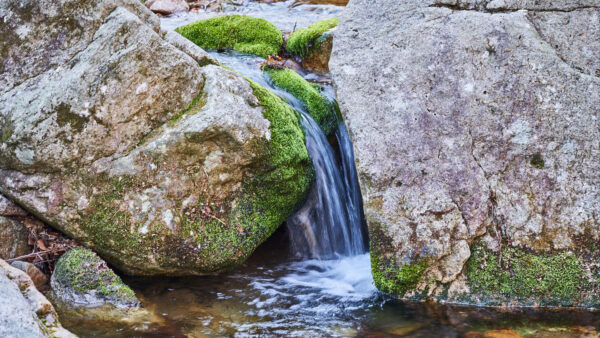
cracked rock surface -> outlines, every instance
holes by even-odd
[[[405,298],[422,297],[452,300],[452,291],[472,296],[471,282],[465,268],[475,242],[484,241],[486,249],[501,253],[502,246],[519,248],[542,256],[574,251],[588,277],[596,274],[587,256],[578,253],[580,248],[598,240],[600,233],[600,89],[599,64],[600,46],[599,5],[597,1],[460,1],[377,1],[357,0],[350,2],[341,18],[335,39],[330,66],[341,110],[353,140],[370,235],[374,277],[379,288]],[[422,274],[418,268],[415,280],[406,277],[409,266],[427,266]],[[462,297],[461,302],[478,302]],[[512,297],[509,291],[501,297]]]

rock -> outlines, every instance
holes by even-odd
[[[89,249],[81,248],[75,248],[70,250],[62,256],[57,263],[51,278],[52,294],[53,299],[73,307],[99,307],[105,305],[110,305],[116,308],[135,308],[141,305],[135,294],[107,265],[102,259]]]
[[[29,253],[30,249],[28,243],[28,232],[24,225],[20,221],[5,217],[0,216],[0,258],[5,259],[21,256]]]
[[[286,49],[289,53],[297,56],[301,58],[303,67],[312,72],[322,75],[329,72],[328,64],[330,57],[332,48],[333,34],[338,23],[338,18],[330,18],[313,23],[306,28],[299,29],[293,32],[287,40]]]
[[[165,15],[169,15],[175,13],[183,11],[188,11],[189,7],[188,3],[184,0],[148,0],[145,4],[151,11]]]
[[[359,0],[348,3],[336,32],[330,66],[341,109],[354,144],[370,236],[374,278],[378,288],[402,298],[424,298],[474,304],[507,305],[597,306],[598,287],[592,281],[600,275],[593,262],[599,257],[600,219],[600,120],[596,117],[600,99],[600,80],[596,72],[600,52],[597,1],[403,1],[375,2]]]
[[[0,336],[5,337],[76,337],[68,331],[63,328],[58,321],[58,317],[52,305],[33,285],[33,283],[27,274],[9,265],[4,261],[0,259],[0,290],[2,290],[2,297],[0,297]]]
[[[200,66],[204,66],[210,64],[219,65],[219,62],[209,54],[189,40],[180,35],[180,34],[173,31],[168,31],[164,33],[164,40],[168,42],[179,49],[187,54],[195,60]]]
[[[43,292],[48,290],[48,279],[46,275],[32,263],[21,261],[16,261],[11,263],[11,266],[16,268],[26,273],[31,279],[36,289]]]
[[[322,35],[317,41],[319,48],[316,48],[309,53],[309,54],[302,58],[302,66],[307,70],[311,72],[316,74],[323,75],[329,73],[329,67],[328,65],[331,54],[333,43],[333,32],[327,32]]]
[[[45,14],[46,20],[29,22],[30,17],[3,3],[5,26],[21,33],[28,46],[36,47],[49,63],[34,60],[24,71],[34,77],[23,75],[18,68],[8,68],[0,87],[0,129],[7,131],[0,140],[0,191],[47,223],[96,252],[114,266],[130,274],[155,275],[198,275],[222,271],[240,264],[294,212],[296,205],[303,200],[311,184],[313,171],[296,113],[282,101],[235,73],[211,64],[202,66],[205,55],[197,46],[186,45],[182,51],[158,34],[158,23],[145,18],[154,16],[136,0],[114,2],[97,0],[90,8],[90,17],[80,17],[82,7],[72,0],[57,5],[38,1],[26,2],[33,12],[54,8]],[[20,43],[2,46],[7,53],[26,58]],[[81,30],[62,30],[65,20],[82,26]],[[17,29],[24,24],[31,29]]]
[[[10,200],[1,194],[0,195],[0,216],[6,216],[4,217],[13,216],[20,216],[22,217],[27,216],[27,212]]]

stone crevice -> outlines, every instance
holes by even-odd
[[[546,8],[542,9],[528,8],[486,8],[487,3],[483,5],[480,5],[471,7],[454,4],[435,3],[428,6],[430,8],[446,8],[455,11],[461,11],[480,12],[484,13],[493,14],[512,13],[520,11],[539,12],[560,12],[567,13],[576,11],[580,10],[593,9],[600,9],[600,6],[577,6],[565,8]]]

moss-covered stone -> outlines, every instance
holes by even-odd
[[[289,53],[303,57],[311,53],[312,49],[316,49],[320,48],[320,43],[319,38],[327,31],[337,26],[338,18],[330,18],[313,23],[306,28],[297,30],[291,34],[286,43],[286,49]]]
[[[277,55],[283,43],[282,33],[274,25],[263,19],[239,15],[232,15],[213,18],[199,21],[177,28],[176,31],[185,37],[204,49],[211,50],[220,50],[233,49],[237,51],[254,54],[258,55],[265,58],[269,55]]]
[[[278,97],[259,85],[249,80],[251,86],[263,109],[263,114],[270,122],[271,140],[257,140],[253,145],[261,161],[263,168],[256,168],[257,175],[246,177],[236,207],[230,211],[214,207],[201,200],[195,208],[221,209],[221,211],[204,217],[183,217],[182,232],[189,235],[203,252],[203,264],[202,269],[208,271],[221,270],[239,265],[290,216],[292,215],[306,196],[314,179],[314,171],[304,141],[304,133],[300,126],[298,113]]]
[[[287,91],[304,103],[307,111],[320,126],[327,136],[337,129],[338,124],[340,120],[335,101],[331,102],[324,96],[320,92],[320,88],[316,85],[309,82],[296,72],[290,69],[267,69],[266,71],[271,77],[275,85]]]
[[[122,282],[121,278],[114,273],[106,264],[102,259],[89,249],[81,248],[75,248],[70,250],[61,257],[57,263],[51,282],[55,297],[64,302],[78,306],[97,306],[105,304],[111,304],[116,307],[132,307],[139,306],[139,301],[132,290]]]
[[[585,302],[582,298],[582,290],[587,284],[583,265],[580,259],[573,253],[567,252],[539,253],[527,252],[518,248],[510,247],[503,247],[501,256],[497,253],[487,249],[479,242],[472,247],[472,254],[466,265],[466,273],[473,295],[481,295],[486,303],[493,305],[504,303],[514,303],[527,305],[572,306]]]
[[[420,281],[428,267],[427,259],[421,259],[413,263],[407,263],[399,267],[391,262],[386,262],[378,251],[372,249],[371,254],[371,263],[372,273],[376,287],[381,291],[403,298],[408,293],[416,290],[416,286]]]

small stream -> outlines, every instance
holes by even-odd
[[[223,64],[274,92],[302,114],[301,122],[305,130],[307,147],[316,171],[316,182],[304,207],[259,248],[247,262],[234,271],[216,276],[176,278],[154,278],[124,277],[125,282],[133,288],[146,308],[156,314],[161,320],[136,323],[104,323],[80,317],[61,317],[63,325],[82,337],[134,337],[277,336],[319,337],[324,336],[411,336],[458,337],[493,329],[513,328],[522,334],[531,334],[541,329],[567,331],[574,327],[596,328],[600,320],[600,314],[583,311],[516,310],[508,312],[489,309],[400,302],[377,291],[372,280],[364,220],[351,142],[344,124],[340,124],[334,136],[328,139],[296,98],[274,86],[267,75],[259,69],[263,59],[250,55],[233,52],[222,53],[210,52]],[[243,6],[229,6],[225,14],[243,14],[266,18],[287,33],[318,20],[339,15],[344,7],[317,3],[329,1],[310,1],[312,5],[289,0],[270,4],[246,1]],[[224,13],[189,12],[161,19],[163,29],[172,29],[184,24]],[[333,88],[325,83],[323,93],[331,100],[335,99]],[[316,79],[313,74],[300,74],[309,79]]]

